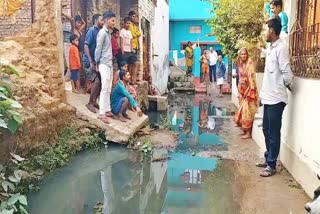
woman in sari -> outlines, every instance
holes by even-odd
[[[189,41],[187,46],[185,50],[186,68],[187,66],[187,76],[188,76],[192,73],[193,59],[193,50],[191,42]]]
[[[249,57],[248,51],[246,48],[242,48],[239,52],[238,66],[239,70],[239,77],[240,75],[238,88],[239,100],[240,106],[236,115],[234,119],[235,123],[241,128],[242,132],[240,135],[242,135],[241,139],[246,139],[251,138],[252,127],[255,114],[257,110],[258,94],[256,83],[256,76],[255,69],[253,61]]]

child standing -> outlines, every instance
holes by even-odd
[[[201,66],[203,78],[204,82],[207,83],[209,82],[209,67],[208,60],[207,51],[205,50],[204,49],[201,57],[200,60],[202,64]]]
[[[78,75],[79,75],[79,70],[81,66],[80,57],[80,53],[78,48],[79,44],[79,39],[77,35],[74,34],[70,36],[70,41],[72,44],[69,51],[69,64],[71,75],[72,92],[79,93],[80,87],[80,83]]]
[[[225,75],[226,71],[226,67],[222,60],[222,55],[220,55],[218,56],[217,73],[217,84],[219,88],[219,96],[217,96],[221,98],[223,97],[223,93],[222,89],[224,82]]]

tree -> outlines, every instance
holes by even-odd
[[[261,34],[263,26],[264,18],[264,0],[209,0],[212,5],[212,11],[213,16],[208,22],[212,29],[214,34],[218,39],[223,48],[224,53],[231,59],[236,59],[238,54],[237,54],[239,49],[244,46],[252,51],[261,38]]]

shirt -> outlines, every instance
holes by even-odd
[[[218,57],[217,53],[215,52],[217,51],[212,51],[214,52],[210,52],[209,55],[210,66],[216,65]]]
[[[85,42],[83,43],[88,46],[90,54],[91,59],[95,62],[95,51],[97,43],[97,36],[99,32],[100,29],[96,26],[92,26],[88,31],[86,35]],[[88,62],[89,64],[89,58],[85,52],[82,59],[83,62]]]
[[[289,50],[279,38],[277,41],[270,45],[270,46],[267,50],[266,62],[265,66],[263,82],[261,91],[260,95],[262,104],[271,105],[277,104],[281,102],[288,103],[288,98],[286,85],[290,84],[293,78],[293,75],[290,67],[290,63]]]
[[[118,38],[117,40],[117,38],[113,36],[111,40],[112,44],[112,50],[113,56],[117,56],[119,52]]]
[[[95,52],[95,59],[96,63],[101,64],[107,65],[108,67],[112,67],[112,62],[113,58],[112,53],[111,36],[111,33],[106,27],[102,27],[104,28],[100,30],[97,37],[97,44]]]
[[[287,35],[288,33],[288,17],[286,13],[282,11],[282,12],[277,15],[280,17],[282,27],[282,31],[286,33]]]
[[[132,42],[132,48],[135,49],[139,49],[139,38],[141,35],[141,33],[138,26],[137,26],[133,23],[131,21],[129,28],[129,29],[131,32],[133,37]]]
[[[217,65],[217,69],[216,67],[217,71],[217,78],[221,78],[223,77],[224,79],[226,70],[225,64],[221,61],[222,62],[218,62]]]
[[[124,84],[122,81],[118,81],[118,82],[114,88],[112,92],[111,99],[111,105],[112,109],[115,109],[117,106],[119,102],[122,98],[127,97],[129,101],[129,102],[133,108],[136,108],[138,106],[136,102],[130,93],[129,93]]]
[[[123,28],[123,30],[122,28],[120,32],[120,36],[122,39],[123,51],[126,52],[132,52],[131,43],[131,41],[133,38],[131,31],[127,30]]]
[[[70,71],[75,70],[79,70],[81,66],[80,57],[80,55],[78,47],[76,45],[72,44],[71,48],[70,46],[69,55],[69,67]]]

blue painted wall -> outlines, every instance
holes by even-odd
[[[209,2],[200,0],[170,0],[169,3],[170,12],[169,17],[170,15],[170,20],[187,20],[185,19],[192,20],[203,20],[207,19],[211,17],[210,11],[212,7],[211,6]]]
[[[198,38],[204,35],[212,32],[210,26],[208,26],[204,20],[191,20],[187,21],[170,21],[170,50],[180,50],[180,46],[181,42],[186,42],[190,41],[195,42],[199,39]],[[202,32],[198,34],[193,34],[189,33],[189,28],[192,26],[201,26],[202,28]],[[217,41],[216,37],[215,36],[211,36],[209,37],[205,37],[200,39],[200,42],[213,42]]]

